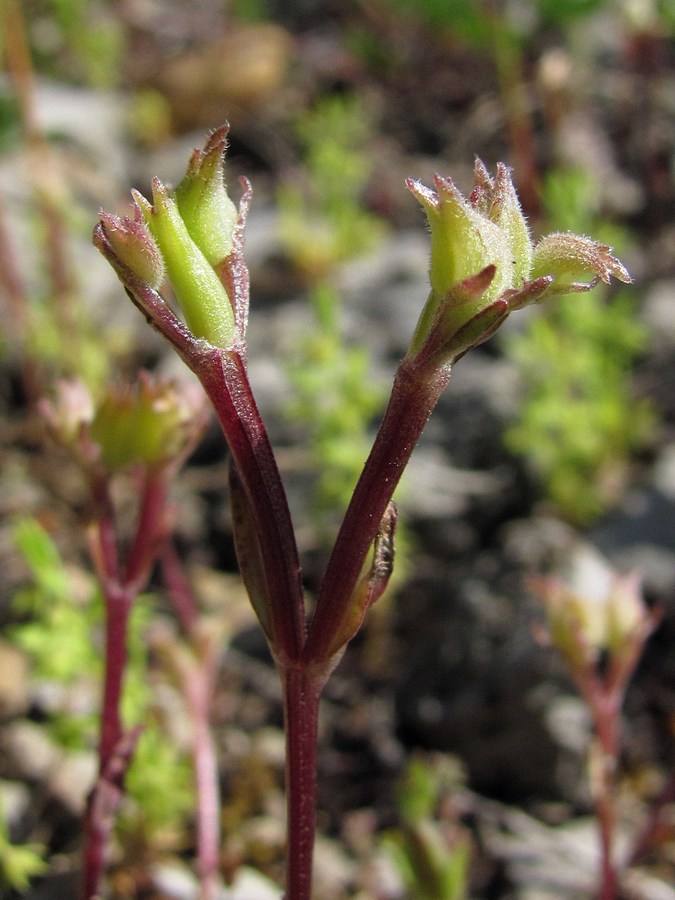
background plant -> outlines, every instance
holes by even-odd
[[[522,332],[511,337],[506,344],[507,353],[518,363],[524,393],[518,419],[506,432],[507,446],[526,457],[543,484],[545,493],[567,520],[583,525],[599,516],[620,498],[634,454],[647,446],[654,435],[655,419],[648,399],[636,396],[633,381],[634,365],[647,344],[647,331],[640,321],[638,303],[633,294],[600,290],[581,298],[564,298],[557,304],[533,315]],[[598,234],[620,244],[622,235],[598,222],[591,175],[579,170],[559,170],[548,175],[543,200],[550,227]]]
[[[103,662],[100,647],[104,624],[104,609],[100,593],[88,572],[65,567],[52,539],[36,520],[26,518],[15,525],[14,533],[17,546],[29,566],[33,579],[14,599],[14,613],[23,621],[12,628],[11,639],[27,653],[35,682],[51,689],[59,699],[52,709],[45,710],[45,724],[52,741],[66,753],[95,747],[99,714],[98,705]],[[122,715],[125,721],[145,723],[126,778],[127,798],[117,822],[116,837],[122,847],[133,848],[133,856],[149,860],[182,845],[185,819],[194,807],[195,797],[188,751],[169,738],[148,675],[150,668],[148,653],[148,633],[155,611],[153,598],[147,595],[134,605],[129,624],[129,662],[126,671]],[[54,636],[58,634],[59,652],[54,653]],[[44,865],[33,867],[33,875],[45,870]]]
[[[620,822],[618,789],[623,741],[622,710],[628,688],[646,644],[662,616],[658,610],[649,610],[643,601],[638,577],[634,574],[621,577],[605,572],[600,584],[595,584],[595,590],[565,584],[559,579],[539,579],[532,583],[544,603],[547,622],[542,634],[559,652],[590,714],[593,725],[593,738],[590,745],[587,772],[599,835],[599,900],[613,900],[619,891],[621,874],[632,859],[631,851],[618,855],[617,841]]]
[[[461,769],[449,757],[425,758],[420,757],[411,759],[400,781],[398,795],[401,826],[387,835],[385,845],[393,855],[410,896],[424,900],[460,900],[468,896],[469,886],[470,840],[452,807],[452,796],[462,784]]]

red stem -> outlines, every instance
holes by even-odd
[[[198,621],[199,613],[190,587],[173,542],[168,542],[162,547],[161,559],[162,577],[168,589],[172,605],[181,629],[187,637],[191,636]]]
[[[616,791],[616,772],[619,760],[620,704],[615,703],[613,698],[603,698],[610,702],[603,703],[601,708],[596,714],[596,725],[602,755],[599,792],[596,802],[601,848],[601,879],[600,900],[615,900],[617,889],[617,876],[613,856],[613,848],[616,817],[615,795]]]
[[[144,477],[135,537],[127,556],[127,562],[124,577],[124,583],[128,590],[138,594],[149,578],[151,568],[155,562],[166,536],[165,516],[168,472],[166,467],[146,470]]]
[[[284,689],[284,706],[286,745],[287,842],[286,900],[311,900],[313,850],[315,830],[317,774],[316,769],[319,701],[324,680],[311,677],[305,669],[294,668],[280,672]]]
[[[264,551],[263,562],[268,594],[272,602],[271,616],[274,639],[273,651],[281,665],[299,660],[305,638],[305,614],[298,553],[287,500],[272,448],[253,396],[242,358],[235,352],[215,351],[210,360],[195,370],[215,409],[243,486],[249,498],[260,544]]]
[[[127,628],[133,597],[119,584],[113,582],[103,585],[106,614],[105,649],[105,670],[99,746],[99,776],[90,796],[85,821],[82,900],[90,900],[98,896],[100,883],[105,867],[105,853],[110,833],[114,824],[114,812],[121,797],[121,786],[123,773],[116,771],[115,762],[124,736],[120,716],[120,705],[124,673],[127,660]]]
[[[134,597],[122,586],[114,584],[104,587],[106,616],[105,625],[105,669],[99,755],[99,776],[104,777],[111,759],[122,736],[120,709],[123,681],[127,660],[127,634],[129,617]]]
[[[305,647],[304,658],[307,662],[327,663],[326,657],[348,614],[353,592],[389,502],[427,421],[449,378],[449,369],[432,371],[407,357],[398,369],[387,409],[371,451],[349,504],[324,575],[318,597],[316,609]]]
[[[273,452],[251,390],[246,371],[244,344],[228,349],[217,348],[195,338],[170,309],[161,296],[123,264],[116,255],[100,223],[94,230],[94,243],[114,268],[132,300],[150,322],[173,346],[190,369],[198,376],[215,410],[249,501],[259,537],[267,586],[267,596],[271,598],[275,656],[282,665],[300,658],[305,638],[305,615],[298,554],[286,496]],[[247,283],[243,261],[239,258],[236,276],[238,321],[245,322]]]

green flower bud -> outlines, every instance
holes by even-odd
[[[612,276],[625,283],[630,283],[632,279],[628,272],[618,259],[611,255],[611,248],[587,237],[570,233],[552,233],[541,239],[535,247],[531,277],[552,276],[554,281],[545,295],[570,293],[590,290],[600,280],[609,284]]]
[[[137,192],[133,192],[134,198],[163,255],[168,277],[189,327],[195,336],[203,338],[216,346],[227,347],[233,344],[235,337],[234,313],[226,291],[212,266],[189,234],[175,201],[170,197],[166,188],[157,178],[152,182],[154,207]]]
[[[437,192],[431,190],[420,183],[409,179],[406,184],[425,209],[431,232],[430,282],[433,292],[439,300],[455,285],[477,274],[489,266],[494,265],[496,269],[492,283],[480,302],[486,305],[514,285],[514,261],[506,232],[465,199],[450,179],[435,175],[434,182]],[[459,324],[467,319],[463,316]]]
[[[641,630],[648,615],[648,610],[641,595],[641,585],[639,577],[634,573],[621,577],[617,577],[614,581],[606,603],[605,643],[608,650],[612,655],[622,654],[627,643]]]
[[[226,146],[226,137],[229,126],[225,125],[213,133],[203,150],[196,149],[191,157],[185,177],[175,190],[175,200],[181,216],[189,234],[214,269],[232,252],[234,230],[237,218],[237,208],[227,194],[224,179],[222,161]]]
[[[188,386],[181,390],[171,383],[159,381],[143,373],[138,385],[109,389],[98,404],[90,429],[91,439],[100,447],[101,459],[108,472],[115,472],[136,464],[147,466],[162,466],[180,456],[198,437],[206,420],[204,403],[200,391],[192,392]]]
[[[99,216],[102,229],[111,247],[121,262],[143,281],[153,288],[158,288],[164,278],[164,264],[160,250],[141,217],[137,207],[138,215],[134,220],[127,216],[122,218],[100,211]]]
[[[631,280],[627,271],[607,246],[575,234],[551,234],[534,246],[508,168],[499,162],[493,179],[480,160],[475,160],[474,187],[467,201],[449,179],[434,175],[435,191],[410,178],[406,184],[424,207],[431,229],[430,296],[422,312],[408,353],[434,365],[449,365],[492,334],[511,312],[556,294],[590,290],[600,279],[608,283],[613,276],[626,283]]]

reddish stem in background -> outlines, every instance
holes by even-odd
[[[203,651],[195,656],[195,664],[186,669],[179,668],[183,694],[187,702],[193,726],[193,753],[197,797],[196,810],[196,823],[197,865],[200,884],[200,900],[215,900],[219,891],[219,850],[220,844],[219,793],[217,754],[210,727],[210,708],[218,667],[218,646],[212,641],[205,645],[202,641]],[[162,571],[176,615],[187,639],[198,637],[195,632],[198,621],[198,610],[189,584],[173,544],[167,543],[163,548],[161,556]]]
[[[217,757],[209,721],[209,701],[212,691],[212,683],[205,676],[198,692],[201,702],[193,704],[194,754],[197,793],[198,797],[197,828],[197,858],[201,900],[215,900],[219,892],[220,805],[219,798]]]
[[[127,637],[129,617],[134,597],[123,585],[111,584],[103,587],[105,608],[105,669],[99,752],[99,777],[104,777],[109,763],[122,736],[122,728],[120,710],[124,675],[127,662]]]
[[[105,869],[105,852],[114,823],[114,813],[121,798],[122,778],[117,771],[113,779],[113,762],[118,752],[123,735],[120,714],[120,706],[123,678],[127,660],[127,632],[129,615],[133,598],[118,584],[102,585],[106,612],[105,627],[105,669],[99,745],[99,772],[97,781],[90,795],[84,825],[84,846],[82,900],[91,900],[99,894],[100,883]]]
[[[164,513],[166,493],[166,471],[149,471],[145,475],[135,536],[129,552],[125,572],[121,575],[116,536],[115,514],[107,480],[95,475],[90,486],[97,522],[96,537],[91,549],[105,604],[105,638],[104,679],[99,746],[99,775],[89,798],[85,821],[82,900],[93,900],[98,894],[105,867],[105,851],[114,824],[116,812],[123,795],[124,776],[131,760],[139,732],[124,732],[120,711],[124,676],[127,663],[129,618],[135,598],[147,581],[164,532]]]
[[[180,673],[182,690],[188,706],[193,728],[192,746],[195,774],[197,800],[196,819],[197,868],[200,885],[200,900],[216,900],[219,890],[219,852],[220,840],[218,772],[216,748],[211,734],[209,713],[216,669],[217,655],[211,651],[206,659],[202,656],[195,658],[194,663]]]
[[[601,860],[601,877],[600,900],[615,900],[617,893],[617,874],[613,857],[615,828],[617,818],[615,801],[617,768],[619,763],[622,697],[603,690],[602,684],[598,682],[591,706],[594,719],[600,754],[598,778],[595,787],[595,801],[600,840]]]
[[[191,636],[198,620],[199,612],[182,565],[173,542],[168,541],[163,545],[160,559],[163,579],[168,589],[172,605],[182,631],[187,636]]]

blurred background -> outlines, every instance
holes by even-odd
[[[531,574],[575,572],[592,588],[599,571],[641,572],[646,602],[664,609],[627,697],[621,788],[622,840],[640,830],[672,781],[675,696],[675,10],[674,0],[197,0],[5,0],[0,8],[0,340],[1,468],[0,475],[0,883],[5,897],[70,897],[77,873],[82,810],[93,773],[100,666],[101,606],[86,555],[87,496],[78,468],[47,440],[37,404],[61,378],[79,377],[96,394],[147,369],[185,380],[190,375],[134,309],[90,238],[98,207],[124,215],[132,186],[148,196],[153,175],[172,185],[182,178],[190,151],[226,119],[231,125],[226,171],[229,193],[238,202],[244,174],[254,185],[245,246],[251,276],[250,373],[287,485],[311,597],[427,292],[428,238],[423,214],[404,186],[406,176],[429,182],[436,171],[470,191],[474,158],[510,165],[533,235],[570,229],[613,245],[635,282],[562,299],[519,315],[458,365],[399,490],[400,522],[396,577],[327,686],[321,737],[317,897],[341,898],[591,897],[596,864],[588,771],[589,716],[556,652],[534,638],[542,608],[525,584]],[[278,689],[266,647],[236,575],[222,437],[213,423],[174,486],[175,539],[203,613],[226,631],[212,713],[220,764],[223,875],[236,884],[243,872],[262,879],[231,897],[278,897],[283,867],[283,744]],[[189,870],[194,848],[192,775],[183,701],[149,635],[172,617],[159,579],[135,617],[130,710],[153,733],[130,776],[130,794],[115,834],[110,897],[196,897]],[[672,814],[643,855],[631,897],[670,898],[675,854]],[[133,485],[118,488],[122,510],[133,501]]]

